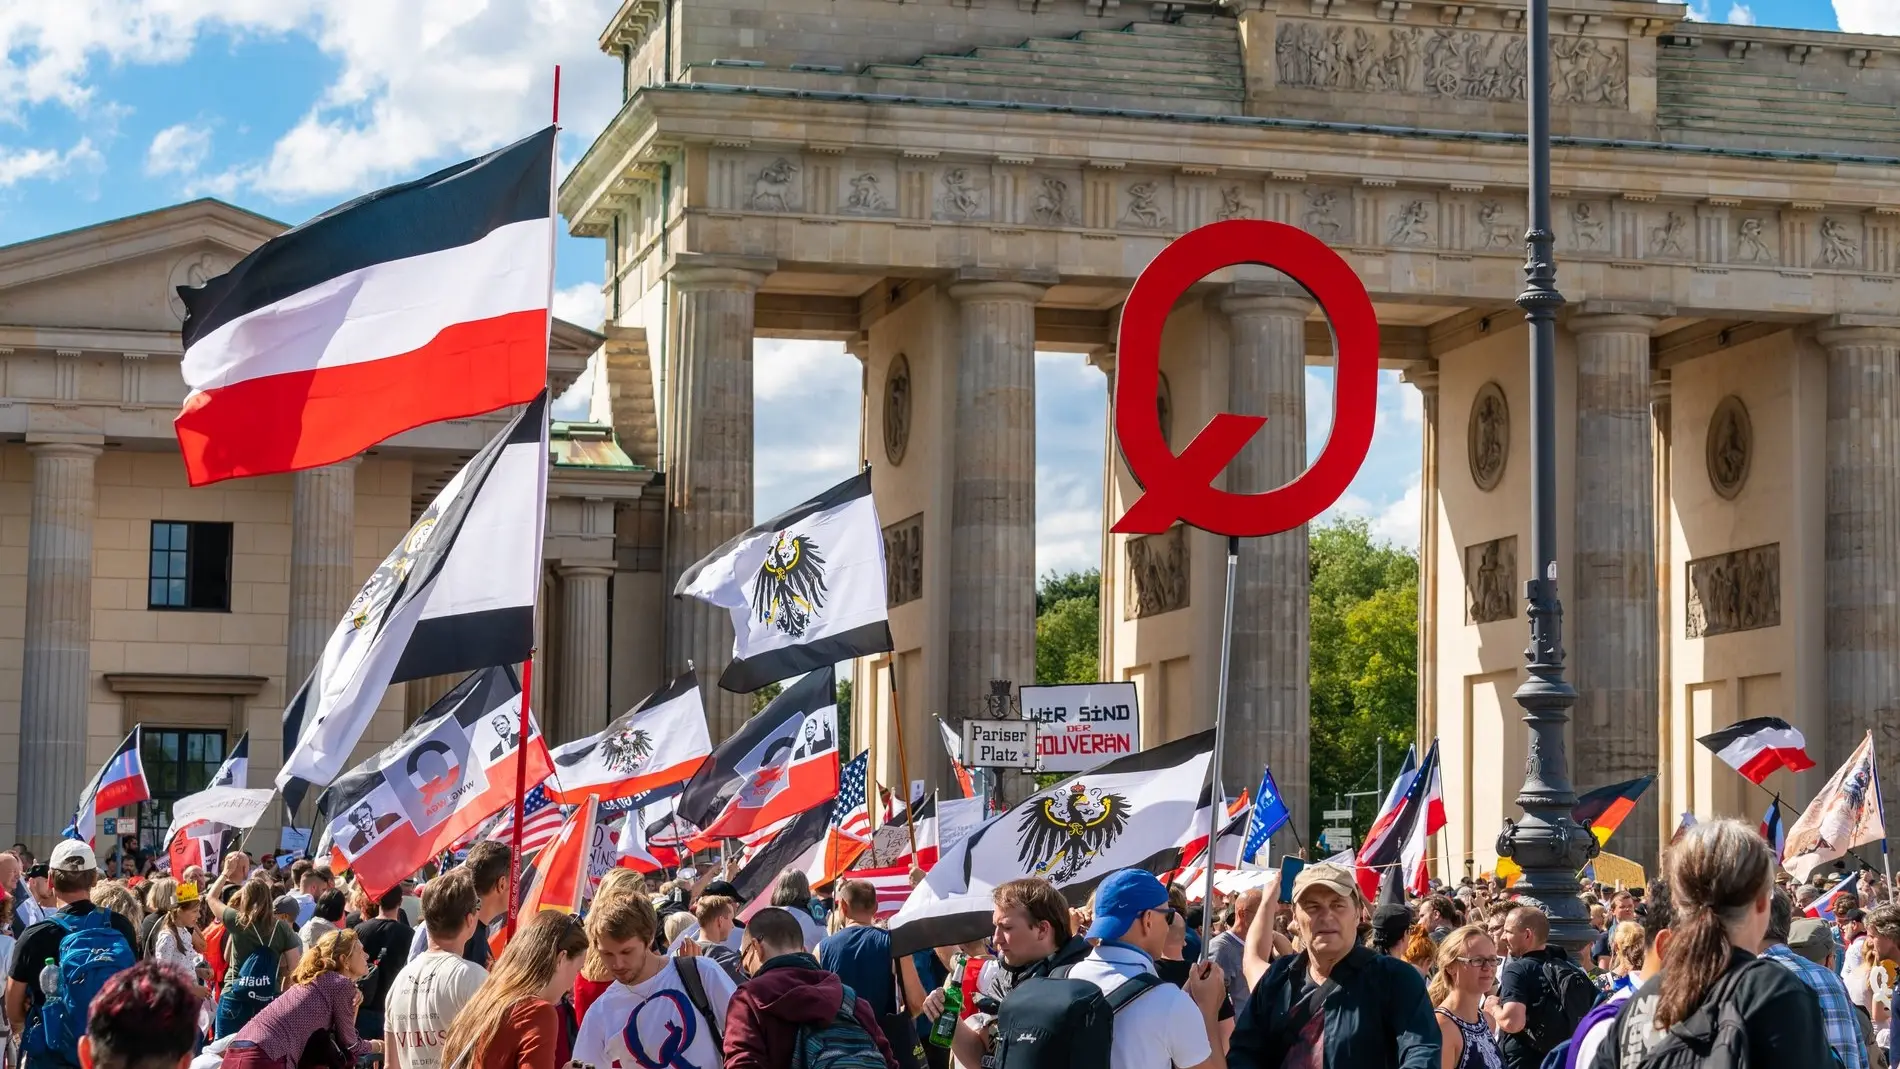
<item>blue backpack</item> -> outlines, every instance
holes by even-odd
[[[63,930],[56,961],[59,978],[58,990],[46,998],[35,1024],[29,1025],[25,1039],[28,1053],[36,1057],[50,1057],[78,1066],[78,1039],[86,1033],[90,1006],[108,979],[137,963],[131,943],[112,924],[114,914],[102,907],[96,907],[85,915],[59,913],[49,918]]]
[[[853,990],[846,984],[839,1010],[829,1019],[821,1023],[804,1023],[798,1027],[794,1041],[792,1069],[885,1069],[886,1061],[875,1039],[856,1018],[856,1006],[858,998]]]

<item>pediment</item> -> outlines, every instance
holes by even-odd
[[[218,201],[203,199],[0,248],[0,325],[48,328],[104,329],[173,332],[179,328],[183,310],[175,295],[176,286],[197,284],[228,269],[257,245],[286,229],[286,225]]]

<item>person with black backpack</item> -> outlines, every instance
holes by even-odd
[[[1588,1069],[1821,1069],[1833,1063],[1818,1000],[1801,980],[1777,963],[1755,956],[1770,924],[1775,860],[1771,849],[1753,826],[1731,819],[1704,821],[1688,829],[1665,853],[1672,914],[1661,974],[1648,980],[1626,1000]]]
[[[1526,905],[1513,909],[1506,918],[1503,937],[1512,955],[1500,970],[1498,983],[1500,1047],[1506,1069],[1537,1069],[1551,1050],[1570,1037],[1597,1000],[1600,990],[1560,946],[1548,946],[1549,918],[1538,908]]]
[[[1214,1069],[1222,1064],[1223,1044],[1216,1016],[1227,991],[1220,968],[1209,961],[1194,965],[1184,989],[1164,983],[1155,972],[1176,914],[1165,888],[1151,872],[1126,868],[1109,874],[1096,889],[1092,922],[1087,935],[1096,948],[1079,962],[1050,969],[1045,975],[1019,983],[1003,1002],[996,1022],[995,1063],[1003,1069]]]
[[[111,977],[137,964],[137,929],[128,919],[94,904],[90,895],[99,878],[97,857],[86,842],[68,839],[54,848],[49,863],[52,893],[59,906],[56,912],[25,930],[16,945],[6,991],[6,1011],[13,1035],[18,1036],[30,1069],[76,1069],[80,1064],[78,1044],[87,1031],[90,1006]]]
[[[805,931],[793,912],[783,907],[768,907],[755,914],[745,931],[744,956],[753,974],[731,997],[724,1025],[724,1069],[872,1069],[899,1069],[874,1006],[805,950]]]

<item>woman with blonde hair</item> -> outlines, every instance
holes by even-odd
[[[140,890],[141,903],[144,910],[144,919],[139,928],[141,957],[150,957],[152,953],[153,937],[159,923],[176,905],[175,896],[179,881],[169,877],[159,877],[146,882]]]
[[[1608,972],[1612,980],[1606,989],[1612,994],[1622,991],[1633,991],[1639,982],[1636,975],[1643,969],[1645,953],[1645,933],[1642,925],[1634,920],[1615,923],[1610,935],[1611,964]]]
[[[1484,1000],[1495,985],[1499,960],[1494,941],[1480,926],[1468,925],[1453,930],[1438,944],[1434,970],[1427,984],[1427,995],[1437,1014],[1441,1040],[1440,1069],[1502,1069],[1501,1055],[1492,1035],[1493,1023],[1485,1012]]]
[[[366,951],[353,931],[343,930],[325,935],[298,963],[290,978],[290,986],[243,1026],[223,1053],[222,1069],[295,1069],[313,1041],[331,1043],[353,1063],[364,1056],[382,1053],[382,1042],[362,1039],[355,1028],[355,1015],[360,996],[355,982],[369,973]]]
[[[563,1029],[554,1003],[573,987],[590,944],[579,916],[550,910],[542,912],[518,931],[468,1004],[457,1015],[444,1042],[442,1064],[447,1069],[554,1069]]]
[[[587,1009],[615,983],[612,973],[596,949],[590,947],[580,972],[573,985],[573,1000],[574,1016],[577,1021],[584,1019]],[[645,897],[645,876],[631,869],[617,867],[609,870],[602,878],[593,898],[592,910],[597,911],[611,900],[634,896]]]
[[[1819,1003],[1800,978],[1774,961],[1755,956],[1769,927],[1775,863],[1772,851],[1754,827],[1730,818],[1694,824],[1664,853],[1672,910],[1660,975],[1644,983],[1637,994],[1625,999],[1592,1064],[1599,1069],[1636,1069],[1663,1044],[1732,1055],[1739,1051],[1755,1069],[1806,1069],[1833,1064]],[[1727,1025],[1733,1018],[1743,1022],[1738,1032]]]

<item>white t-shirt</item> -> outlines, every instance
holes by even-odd
[[[1212,1056],[1203,1013],[1183,989],[1163,983],[1136,998],[1115,1015],[1113,1045],[1109,1069],[1162,1069],[1197,1066]],[[1155,972],[1153,960],[1139,950],[1125,945],[1101,945],[1072,967],[1068,978],[1092,982],[1108,995],[1133,975]]]
[[[686,995],[677,972],[680,967],[697,968],[711,1009],[717,1016],[721,1033],[735,985],[713,961],[672,958],[657,974],[637,986],[616,982],[588,1008],[575,1041],[572,1059],[593,1066],[689,1065],[710,1069],[720,1064],[719,1049],[711,1028]],[[641,1050],[631,1050],[626,1036],[630,1031]]]
[[[817,947],[829,934],[824,925],[815,920],[808,910],[793,907],[787,909],[798,921],[805,940],[806,951],[814,951]]]
[[[1606,1017],[1594,1024],[1590,1030],[1577,1038],[1572,1046],[1578,1055],[1575,1064],[1579,1066],[1587,1066],[1593,1063],[1599,1047],[1608,1036],[1615,1022],[1614,1017]],[[1632,986],[1611,993],[1604,1001],[1608,1003],[1617,1003],[1627,1000],[1636,988]]]
[[[384,1040],[400,1049],[400,1063],[403,1069],[442,1069],[442,1046],[455,1015],[470,1001],[487,976],[487,971],[455,954],[430,949],[418,957],[409,960],[390,984],[385,1005]]]

